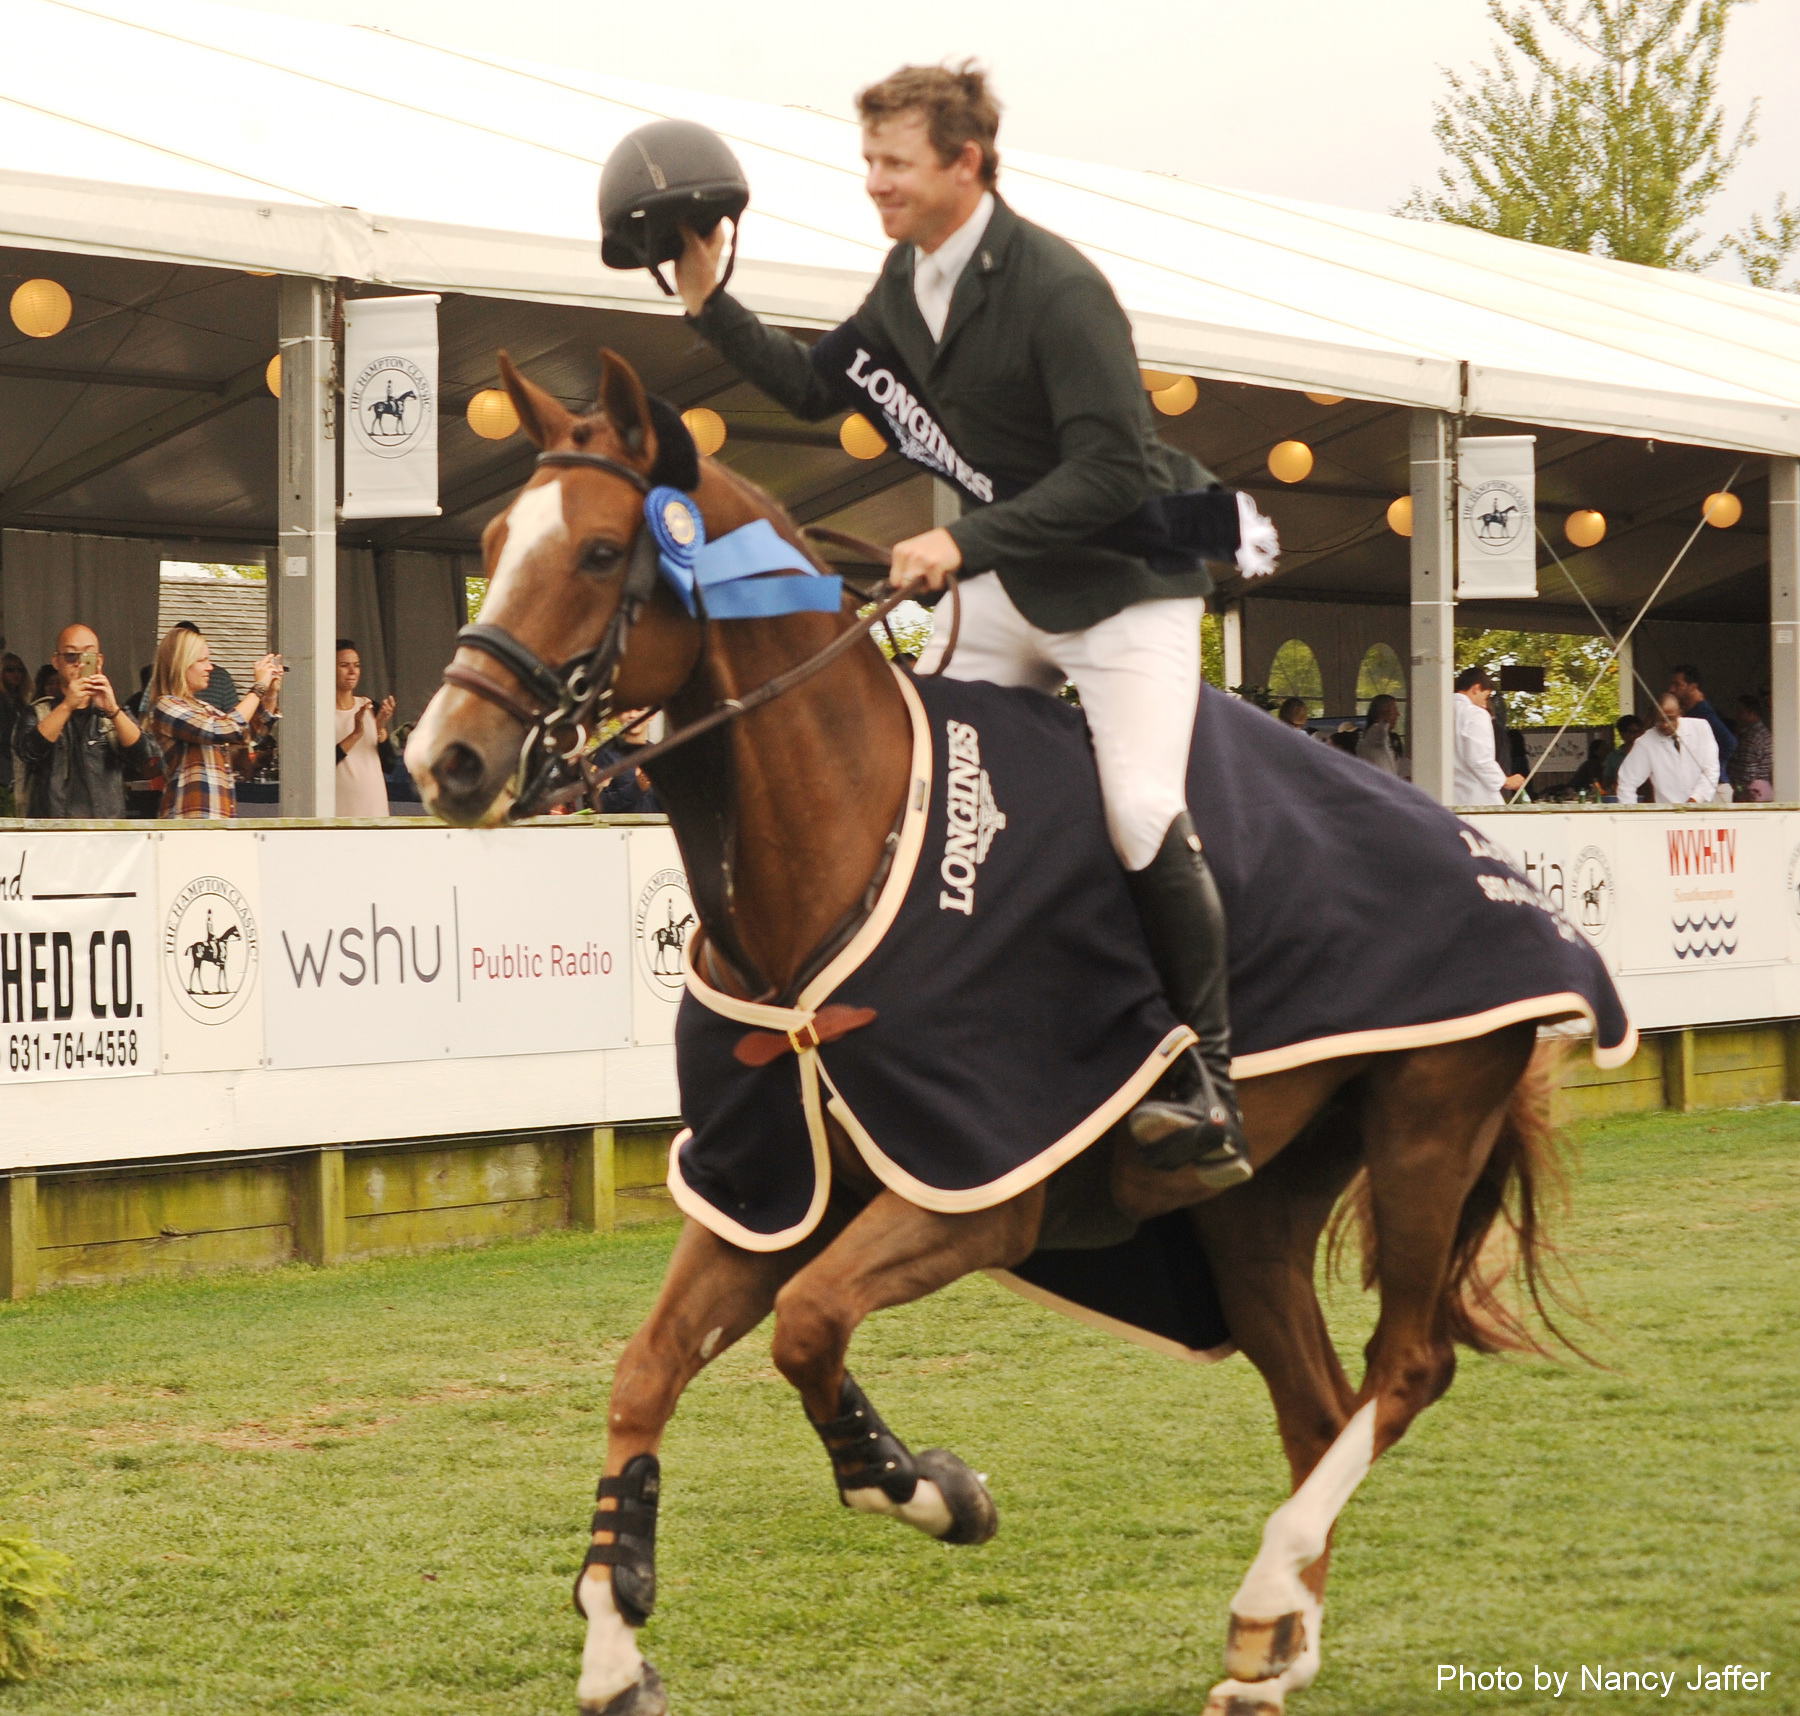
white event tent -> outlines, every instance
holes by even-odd
[[[359,291],[433,291],[487,304],[469,331],[468,383],[484,385],[492,348],[549,306],[589,314],[556,327],[643,338],[647,376],[683,403],[739,400],[755,473],[779,487],[780,460],[816,479],[810,517],[835,516],[889,489],[925,496],[901,468],[872,481],[821,437],[695,366],[692,346],[649,277],[607,272],[597,260],[594,196],[599,165],[623,134],[656,116],[695,118],[728,137],[754,188],[734,288],[757,311],[800,328],[829,328],[856,307],[886,247],[862,190],[856,128],[841,118],[190,0],[0,0],[8,49],[0,61],[0,244],[43,263],[47,253],[169,267],[241,305],[238,365],[275,348],[275,296],[291,361],[281,410],[296,438],[312,387],[302,327],[329,329],[326,282]],[[1439,784],[1451,605],[1442,585],[1444,533],[1423,528],[1408,547],[1378,532],[1385,499],[1411,489],[1430,512],[1432,435],[1471,420],[1557,432],[1562,452],[1647,530],[1686,531],[1656,507],[1661,491],[1704,491],[1747,454],[1740,489],[1768,484],[1771,535],[1728,552],[1709,541],[1684,589],[1769,587],[1734,617],[1777,627],[1771,679],[1787,773],[1781,797],[1800,798],[1800,649],[1795,646],[1794,458],[1800,454],[1800,298],[1570,254],[1457,230],[1003,149],[1003,191],[1017,208],[1079,243],[1112,279],[1133,321],[1143,363],[1210,381],[1194,419],[1168,425],[1228,480],[1268,483],[1252,450],[1297,426],[1343,454],[1282,526],[1297,550],[1280,579],[1320,600],[1362,592],[1411,605],[1414,727],[1423,784]],[[273,459],[256,505],[226,491],[184,510],[158,506],[236,432],[194,410],[189,438],[129,491],[103,484],[156,438],[130,439],[148,401],[113,390],[121,415],[80,423],[113,354],[90,341],[81,367],[56,367],[55,341],[13,340],[0,351],[0,378],[69,388],[63,440],[0,427],[0,521],[27,529],[204,529],[207,506],[245,539],[273,538]],[[517,451],[445,444],[468,464],[435,544],[462,548],[520,468]],[[331,633],[330,579],[313,578],[306,601],[284,587],[281,646],[302,668]],[[282,496],[281,535],[331,555],[335,494],[327,473],[304,503]],[[1600,609],[1621,614],[1649,581],[1614,554],[1590,561]],[[168,366],[193,361],[226,410],[222,365],[169,350],[116,383],[193,388]],[[1619,437],[1664,444],[1689,462],[1621,473]],[[1303,389],[1347,398],[1340,426],[1296,396]],[[309,787],[297,767],[289,804],[316,803],[328,769]]]

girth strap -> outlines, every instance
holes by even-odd
[[[654,1556],[661,1467],[655,1455],[641,1453],[630,1460],[617,1477],[603,1477],[597,1486],[596,1499],[616,1501],[613,1510],[595,1509],[590,1531],[612,1533],[614,1542],[603,1545],[591,1542],[576,1582],[576,1607],[580,1609],[579,1593],[582,1575],[589,1566],[609,1565],[615,1602],[622,1617],[633,1627],[642,1627],[653,1610],[656,1592]]]
[[[811,1023],[798,1030],[789,1032],[758,1030],[748,1032],[738,1040],[733,1050],[734,1056],[741,1064],[752,1067],[763,1067],[790,1051],[797,1054],[835,1040],[872,1022],[877,1016],[876,1009],[829,1003],[815,1012]]]

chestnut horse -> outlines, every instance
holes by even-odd
[[[1272,1716],[1319,1671],[1321,1609],[1333,1523],[1372,1463],[1450,1383],[1457,1341],[1481,1351],[1534,1344],[1479,1257],[1497,1217],[1514,1226],[1513,1264],[1535,1296],[1543,1254],[1533,1187],[1555,1164],[1545,1112],[1549,1081],[1529,1023],[1459,1043],[1321,1062],[1240,1083],[1256,1178],[1213,1195],[1186,1170],[1154,1171],[1109,1137],[1114,1200],[1137,1220],[1185,1208],[1209,1256],[1232,1339],[1266,1379],[1294,1481],[1230,1607],[1226,1676],[1207,1705],[1212,1716]],[[980,1542],[995,1529],[992,1501],[966,1465],[940,1450],[911,1456],[847,1375],[847,1346],[864,1317],[1032,1253],[1045,1204],[1043,1185],[976,1213],[929,1213],[881,1185],[833,1124],[833,1197],[818,1230],[788,1251],[752,1253],[687,1220],[655,1308],[621,1355],[612,1386],[605,1471],[589,1561],[576,1585],[588,1630],[577,1697],[588,1716],[661,1716],[663,1685],[634,1643],[653,1596],[653,1532],[660,1477],[654,1455],[683,1390],[707,1362],[774,1314],[773,1359],[825,1440],[844,1501],[955,1542]],[[691,958],[716,988],[742,996],[787,992],[818,946],[853,917],[879,867],[910,777],[911,730],[895,673],[866,634],[803,685],[650,766],[682,851],[701,921]],[[501,361],[508,392],[545,462],[483,538],[490,588],[480,616],[546,664],[599,651],[622,597],[658,445],[645,391],[627,363],[605,352],[598,409],[578,417]],[[665,704],[674,727],[789,671],[857,624],[851,610],[702,624],[659,582],[624,640],[612,689],[616,709]],[[503,818],[543,678],[464,644],[407,748],[428,807],[461,826]],[[1313,1285],[1317,1242],[1340,1202],[1362,1217],[1366,1275],[1381,1303],[1361,1385],[1353,1386],[1335,1354]],[[709,459],[694,496],[710,540],[761,517],[798,547],[799,532],[769,495]]]

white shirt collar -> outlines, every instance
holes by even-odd
[[[992,192],[984,192],[972,214],[929,255],[915,246],[915,299],[935,339],[941,339],[947,320],[950,301],[958,281],[977,250],[993,214],[995,199]]]

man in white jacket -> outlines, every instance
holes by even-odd
[[[1639,803],[1639,789],[1648,781],[1655,803],[1713,803],[1719,772],[1718,744],[1709,724],[1703,719],[1682,716],[1680,701],[1670,693],[1659,700],[1659,713],[1655,722],[1635,743],[1621,765],[1618,778],[1618,796],[1621,803]]]
[[[1468,668],[1456,677],[1454,698],[1455,728],[1453,784],[1453,803],[1460,806],[1502,805],[1504,792],[1515,791],[1524,785],[1524,775],[1507,775],[1497,762],[1494,723],[1489,710],[1495,687],[1483,668]]]

